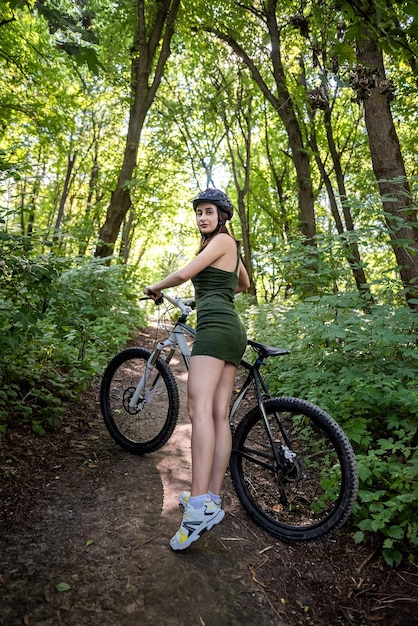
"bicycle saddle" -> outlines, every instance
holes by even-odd
[[[251,346],[259,355],[263,357],[278,356],[289,354],[290,352],[289,350],[270,346],[251,340],[247,340],[247,344]]]

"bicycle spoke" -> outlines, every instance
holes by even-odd
[[[264,510],[268,510],[273,517],[280,513],[280,520],[292,525],[296,524],[300,526],[311,525],[329,513],[339,496],[338,487],[341,483],[341,471],[337,453],[329,445],[324,434],[316,430],[313,425],[302,424],[302,418],[281,414],[281,422],[292,442],[292,451],[297,454],[296,465],[290,473],[278,472],[273,476],[271,472],[257,464],[249,468],[250,461],[246,458],[242,461],[250,471],[257,476],[252,482],[257,485],[254,495],[262,504]],[[261,421],[251,433],[251,439],[256,438],[264,450],[270,446],[271,465],[273,465],[273,454],[264,425]],[[275,435],[275,445],[281,444],[277,420],[270,419],[270,425]],[[327,491],[323,486],[329,479],[334,488]],[[318,446],[323,450],[320,463],[318,459]],[[272,477],[277,488],[275,491],[271,489]],[[287,499],[284,505],[283,493]],[[305,426],[302,433],[301,426]]]
[[[328,532],[347,518],[355,497],[357,488],[357,477],[352,449],[341,430],[327,414],[310,404],[294,399],[275,399],[266,404],[272,442],[265,424],[257,408],[247,415],[237,429],[234,439],[234,453],[231,459],[231,466],[234,483],[241,501],[258,522],[276,534],[298,539],[319,536]],[[281,400],[289,400],[281,404]],[[279,462],[275,461],[278,454]]]
[[[147,373],[145,385],[134,403],[133,399],[138,385],[143,378],[151,351],[133,347],[118,355],[110,364],[104,375],[101,391],[101,404],[106,426],[114,439],[127,450],[139,454],[155,450],[165,443],[172,432],[178,417],[179,405],[178,391],[174,377],[167,365],[159,359],[153,369]]]

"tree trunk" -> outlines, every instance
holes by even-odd
[[[135,167],[141,134],[146,116],[152,104],[161,81],[170,52],[170,44],[174,31],[174,27],[180,0],[162,0],[158,3],[152,25],[146,22],[144,0],[137,0],[137,14],[138,22],[132,49],[131,77],[132,83],[132,102],[123,162],[116,189],[112,194],[105,221],[99,233],[99,243],[94,254],[103,258],[111,255],[123,221],[131,206],[131,199],[127,184],[131,179]]]
[[[90,174],[85,212],[82,223],[82,227],[81,238],[79,248],[79,253],[82,257],[85,255],[91,236],[92,228],[91,211],[93,203],[97,203],[99,200],[97,192],[97,186],[99,175],[98,146],[97,138],[95,138],[93,146],[93,162]]]
[[[76,159],[77,153],[75,151],[73,155],[69,154],[67,161],[67,168],[65,180],[63,189],[60,200],[58,211],[54,228],[53,242],[58,241],[59,237],[59,233],[61,226],[63,218],[65,205],[68,195],[70,184],[71,175]]]
[[[330,151],[334,168],[341,203],[345,222],[345,230],[354,234],[355,228],[347,196],[343,172],[339,153],[335,144],[331,120],[331,111],[329,105],[325,108],[324,119],[328,144]],[[358,291],[371,303],[373,299],[365,274],[362,264],[360,253],[357,243],[348,239],[345,242],[346,257],[351,269]],[[331,204],[335,203],[335,211],[339,214],[338,209],[330,181],[325,181],[327,188]],[[338,220],[336,220],[337,229],[340,235],[345,231],[341,222],[341,231],[338,225]],[[328,178],[326,173],[324,167],[324,175]]]
[[[331,118],[332,111],[329,101],[328,88],[323,85],[314,90],[316,97],[311,100],[308,114],[311,121],[311,129],[309,142],[328,195],[331,211],[337,231],[340,236],[346,258],[352,272],[358,290],[371,304],[373,300],[361,261],[360,252],[356,241],[351,241],[348,237],[344,236],[345,232],[354,232],[354,224],[348,202],[343,171],[341,164],[341,158],[335,142]],[[316,110],[324,110],[323,118],[329,150],[331,157],[344,217],[345,227],[341,216],[330,176],[320,155],[320,151],[317,140],[317,133],[314,121]],[[304,61],[302,56],[299,61],[302,70],[301,81],[306,91],[308,91]]]
[[[120,247],[119,254],[119,258],[122,259],[123,263],[127,264],[131,249],[132,242],[135,231],[135,214],[133,210],[130,210],[123,222],[121,242]]]
[[[246,110],[244,110],[242,100],[242,93],[240,92],[238,96],[237,109],[236,115],[238,118],[240,132],[234,138],[224,105],[220,109],[220,114],[223,121],[233,177],[237,196],[237,210],[241,226],[242,246],[244,254],[244,259],[250,282],[250,286],[247,292],[256,297],[256,287],[253,279],[252,270],[252,257],[248,219],[247,212],[245,208],[245,199],[249,190],[251,166],[252,117],[252,101],[250,97]],[[218,89],[221,91],[226,90],[224,77],[224,83],[220,83]],[[235,145],[232,143],[235,138]]]
[[[277,0],[267,0],[267,24],[270,35],[271,47],[271,59],[273,67],[273,72],[278,96],[274,103],[270,100],[280,117],[285,127],[288,137],[297,178],[298,194],[299,218],[301,225],[301,230],[310,245],[316,245],[313,238],[316,234],[316,228],[314,206],[314,198],[309,157],[304,142],[291,97],[287,87],[280,47],[280,35],[276,16]]]
[[[418,302],[412,302],[418,299],[418,232],[417,213],[414,206],[398,138],[390,109],[391,88],[386,78],[382,52],[369,32],[365,32],[364,38],[357,42],[358,48],[357,56],[360,63],[371,71],[369,75],[369,91],[363,102],[365,119],[374,173],[377,180],[387,225],[402,282],[407,303],[411,308],[418,309]]]
[[[287,244],[291,233],[291,231],[286,206],[285,194],[283,181],[285,180],[287,173],[287,165],[285,165],[279,174],[277,169],[270,145],[270,139],[266,114],[265,113],[264,118],[265,127],[264,130],[266,153],[277,195],[279,202],[279,211],[281,220],[279,223],[274,215],[270,215],[271,219],[280,226],[280,228],[283,232],[283,238]]]
[[[32,245],[32,237],[35,223],[36,201],[39,195],[40,185],[41,187],[41,181],[45,175],[45,171],[46,167],[44,162],[42,169],[42,174],[36,176],[33,184],[29,206],[28,218],[26,232],[26,245],[25,243],[26,251],[30,249]],[[41,155],[39,150],[39,162],[41,159]]]

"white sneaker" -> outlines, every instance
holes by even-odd
[[[188,502],[191,494],[190,491],[181,491],[179,495],[179,502],[185,509],[186,507]],[[219,507],[223,506],[222,505],[222,499],[217,499],[212,501]]]
[[[198,540],[203,533],[212,528],[223,520],[225,512],[211,500],[206,500],[203,507],[195,510],[188,504],[186,504],[182,522],[179,529],[170,541],[170,547],[174,550],[182,550],[187,548],[194,542]]]

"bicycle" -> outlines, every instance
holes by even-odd
[[[306,541],[324,537],[334,532],[346,522],[355,503],[358,487],[358,473],[353,449],[342,428],[324,410],[305,400],[291,397],[272,397],[260,372],[267,359],[289,354],[288,350],[269,346],[249,339],[247,344],[256,354],[254,362],[243,359],[241,364],[247,375],[231,407],[229,419],[233,429],[233,442],[229,468],[234,487],[243,507],[255,521],[273,535],[283,540]],[[174,354],[179,350],[188,369],[191,352],[188,343],[194,339],[195,331],[186,321],[195,304],[164,294],[156,304],[166,303],[166,308],[158,323],[176,308],[182,313],[168,331],[169,337],[164,341],[159,341],[153,350],[139,347],[128,348],[117,355],[110,361],[103,375],[100,392],[100,403],[105,424],[112,438],[128,452],[140,455],[152,452],[162,447],[173,433],[179,413],[179,397],[177,383],[170,366]],[[255,389],[256,403],[234,426],[234,420],[250,389]]]

